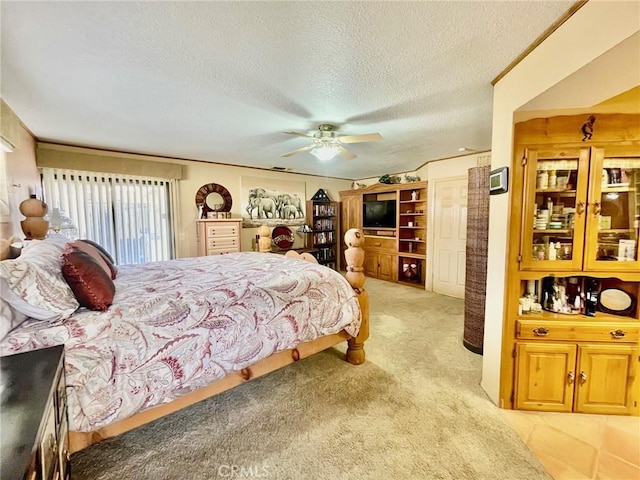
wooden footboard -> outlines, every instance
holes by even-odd
[[[69,432],[69,445],[70,453],[74,453],[102,440],[121,434],[201,401],[300,360],[352,338],[344,332],[322,337],[310,342],[302,343],[295,348],[278,352],[240,371],[234,372],[215,382],[178,398],[168,403],[153,407],[123,420],[111,424],[91,432]]]
[[[347,268],[346,277],[356,294],[362,313],[361,327],[357,336],[353,337],[343,331],[300,344],[295,348],[276,353],[240,371],[231,373],[218,381],[194,391],[165,404],[150,408],[133,416],[91,432],[69,432],[69,445],[70,453],[74,453],[102,440],[121,434],[237,386],[288,365],[347,340],[348,344],[346,360],[355,365],[362,364],[365,360],[364,343],[369,335],[369,299],[364,287],[365,277],[363,271],[364,253],[363,247],[364,238],[360,230],[352,229],[345,234],[345,242],[348,247],[345,253]]]

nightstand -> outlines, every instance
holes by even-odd
[[[68,424],[65,377],[64,372],[64,346],[57,346],[13,355],[0,358],[0,423],[2,427],[2,434],[0,438],[0,456],[1,462],[0,479],[49,480],[68,480],[70,476],[68,442]]]

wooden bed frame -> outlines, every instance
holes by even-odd
[[[345,242],[348,247],[344,253],[347,265],[346,278],[354,290],[362,313],[362,322],[358,335],[353,337],[343,331],[300,344],[296,347],[278,352],[239,371],[231,373],[219,380],[209,385],[193,391],[170,402],[153,407],[134,415],[91,432],[69,432],[69,452],[73,453],[108,438],[116,436],[186,407],[242,384],[338,344],[346,340],[348,344],[346,361],[355,365],[361,365],[365,360],[364,343],[369,336],[369,301],[368,294],[364,289],[365,276],[363,272],[364,252],[364,236],[359,229],[351,229],[345,233]],[[303,254],[301,259],[315,262],[315,258]],[[287,252],[287,256],[299,256],[296,251]]]

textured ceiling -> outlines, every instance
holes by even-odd
[[[126,151],[267,168],[278,166],[299,172],[353,179],[412,170],[431,160],[458,155],[459,146],[488,151],[491,142],[492,80],[575,2],[557,0],[528,2],[491,1],[451,2],[1,2],[1,96],[40,140]],[[321,162],[307,152],[286,159],[279,155],[307,144],[306,139],[282,134],[286,131],[310,132],[325,122],[336,124],[341,134],[381,133],[382,142],[348,145],[359,158]]]

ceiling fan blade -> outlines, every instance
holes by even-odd
[[[371,133],[367,134],[356,135],[340,136],[338,140],[342,143],[353,143],[370,142],[374,142],[382,140],[382,136],[378,133]]]
[[[309,150],[315,147],[315,144],[312,144],[286,153],[281,155],[281,157],[289,157]]]
[[[308,138],[312,138],[314,137],[303,133],[292,131],[286,131],[281,133],[292,135]]]
[[[335,147],[337,148],[341,157],[347,160],[350,160],[355,158],[358,156],[343,147],[339,146]]]

